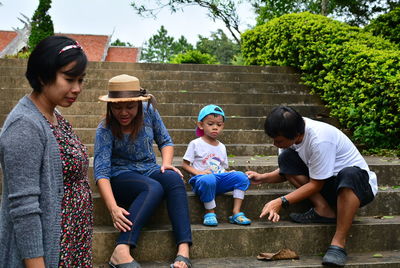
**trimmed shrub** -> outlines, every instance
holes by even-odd
[[[364,32],[360,28],[350,26],[323,16],[306,13],[299,13],[286,15],[272,20],[242,34],[242,53],[247,64],[260,65],[279,65],[292,66],[302,71],[302,79],[306,85],[310,86],[313,93],[317,93],[331,110],[331,115],[338,118],[342,126],[353,131],[353,137],[357,143],[366,145],[370,149],[379,148],[400,149],[400,51],[394,49],[394,44],[388,41]]]
[[[24,52],[18,52],[17,54],[11,55],[5,55],[5,57],[3,58],[10,59],[28,59],[31,53],[30,51],[26,51]]]
[[[370,32],[376,36],[380,36],[393,42],[400,45],[400,6],[387,13],[382,15],[375,19],[371,21],[372,22],[363,29]]]
[[[219,64],[216,58],[213,56],[209,54],[205,53],[201,53],[200,51],[196,50],[191,50],[187,52],[179,54],[176,55],[171,58],[170,63],[179,64],[185,64],[183,63],[190,64]]]

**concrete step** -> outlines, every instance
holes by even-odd
[[[370,168],[373,171],[377,174],[378,180],[378,185],[384,190],[394,190],[399,188],[400,184],[400,159],[396,158],[367,156],[364,157]],[[266,156],[260,155],[253,155],[245,156],[229,155],[229,169],[245,172],[245,171],[252,170],[261,173],[269,172],[278,168],[277,163],[277,156],[275,155]],[[273,189],[287,189],[292,187],[288,184],[279,184],[264,184],[256,186],[250,186],[254,189],[262,190]],[[191,176],[181,168],[183,155],[174,157],[173,161],[173,165],[180,169],[184,176],[186,182]],[[89,174],[89,178],[93,178],[92,162],[90,163]],[[158,157],[156,162],[161,163],[161,158]],[[93,187],[91,188],[94,190],[97,188]],[[190,192],[190,187],[187,188]]]
[[[277,152],[277,148],[271,144],[225,144],[229,155],[235,155],[233,156],[242,155],[248,155],[252,156],[259,155],[276,155]],[[183,155],[185,154],[187,147],[187,144],[174,144],[174,155]],[[89,156],[94,156],[94,144],[87,144]],[[157,156],[161,155],[156,145],[153,145],[153,149]]]
[[[135,76],[141,80],[180,80],[203,81],[234,81],[238,82],[242,81],[265,82],[290,82],[292,83],[300,81],[300,75],[296,73],[258,73],[240,72],[196,71],[184,71],[180,70],[176,71],[172,70],[131,70],[127,69],[123,70],[115,69],[88,69],[86,73],[86,78],[109,79],[117,75],[124,74]],[[0,73],[5,76],[10,75],[17,75],[24,76],[26,69],[25,67],[16,67],[0,66]]]
[[[221,104],[220,106],[224,109],[225,113],[229,117],[253,117],[266,116],[275,105],[253,104]],[[178,103],[159,103],[157,108],[161,116],[177,116],[181,115],[188,116],[197,116],[200,109],[209,103],[198,104]],[[102,102],[81,102],[78,100],[72,107],[66,108],[58,107],[63,115],[104,115],[106,111],[106,104]],[[323,105],[305,104],[289,104],[291,106],[303,115],[307,117],[314,118],[320,117],[324,118],[329,117],[329,112]],[[0,114],[8,114],[18,101],[0,101]]]
[[[294,73],[296,72],[294,68],[282,66],[244,66],[222,65],[215,65],[193,64],[175,64],[153,63],[130,63],[108,62],[89,62],[88,67],[89,70],[94,69],[94,70],[103,69],[117,69],[122,71],[125,70],[155,70],[162,71],[160,70],[183,71],[188,71],[231,72],[240,72],[263,73]],[[0,66],[5,67],[15,67],[26,68],[27,60],[25,59],[0,59]]]
[[[264,116],[260,117],[241,117],[243,116],[232,117],[228,115],[225,122],[224,127],[226,129],[263,129],[265,118]],[[197,121],[197,116],[162,116],[163,121],[165,125],[168,129],[195,129]],[[93,128],[97,127],[99,123],[103,118],[103,116],[93,115],[65,115],[65,117],[71,124],[75,128]],[[339,126],[337,120],[333,118],[313,118],[313,119],[322,121],[328,123],[332,125]],[[0,115],[0,125],[4,120],[5,116]]]
[[[259,104],[289,103],[296,104],[321,104],[320,97],[313,95],[308,95],[273,93],[255,93],[249,94],[245,92],[241,93],[235,92],[212,92],[206,93],[199,91],[152,91],[151,93],[154,95],[159,103],[174,103],[179,100],[183,103],[217,103],[221,105],[225,103],[246,104],[250,103]],[[97,102],[100,95],[105,95],[109,92],[105,90],[83,90],[78,98],[80,102]],[[18,101],[23,96],[30,93],[30,89],[11,89],[9,90],[4,90],[3,95],[3,100],[14,101]]]
[[[90,62],[88,66],[89,69],[108,69],[131,70],[143,70],[147,71],[151,70],[178,71],[194,71],[221,72],[225,72],[266,73],[296,73],[295,69],[291,67],[281,66],[244,66],[222,65],[215,65],[193,64],[173,64],[151,63],[121,63],[99,62]]]
[[[253,268],[276,267],[305,268],[316,267],[321,268],[323,267],[321,263],[323,253],[316,255],[301,255],[299,260],[295,260],[263,261],[257,260],[256,256],[248,257],[234,257],[195,259],[191,259],[194,268],[240,268],[249,267]],[[357,253],[351,253],[348,257],[348,262],[346,263],[346,267],[357,268],[396,268],[400,267],[400,250],[394,250],[392,251],[381,251]],[[142,262],[140,263],[143,268],[151,268],[168,267],[173,259],[168,262],[157,261],[159,262]],[[94,267],[98,268],[109,268],[108,264],[101,264]],[[255,255],[262,252],[254,252]],[[236,255],[234,251],[232,255]]]
[[[396,158],[364,156],[371,170],[372,170],[377,174],[379,187],[384,191],[397,189],[400,185],[400,159]],[[259,154],[255,154],[246,156],[240,156],[231,154],[228,148],[230,170],[244,171],[252,170],[261,173],[269,172],[278,168],[277,161],[276,150],[274,155],[267,156]],[[287,182],[282,184],[264,184],[250,187],[254,190],[281,189],[288,189],[292,187]],[[181,168],[183,153],[178,156],[174,157],[173,164],[175,166],[181,170],[184,176],[186,182],[191,176]],[[93,158],[90,158],[90,166],[88,173],[89,180],[92,185],[92,190],[96,193],[98,188],[94,185],[93,174]],[[255,145],[259,150],[263,149],[263,145]],[[0,167],[0,181],[2,181],[2,171]],[[187,185],[187,190],[191,191],[190,185]],[[161,159],[158,157],[156,162],[160,163]],[[232,145],[234,149],[238,145]],[[1,182],[0,184],[0,191],[1,189]]]
[[[220,105],[229,117],[234,117],[245,116],[243,117],[265,116],[275,105],[247,104],[226,104]],[[197,116],[200,109],[205,105],[210,103],[196,104],[168,103],[159,103],[157,109],[162,116],[169,116],[173,115],[177,116],[181,115],[190,116]],[[78,102],[73,105],[73,108],[60,108],[63,115],[80,115],[84,114],[91,115],[101,115],[105,114],[105,104],[102,103]],[[312,105],[294,104],[289,106],[294,108],[306,117],[329,117],[328,109],[321,105]],[[2,111],[0,114],[5,114]]]
[[[237,116],[231,116],[227,115],[224,126],[224,129],[263,129],[265,120],[265,116],[259,117],[252,116],[247,117]],[[197,115],[195,116],[162,116],[163,121],[165,125],[168,129],[195,129],[197,121]],[[73,127],[81,128],[88,127],[97,127],[97,126],[103,117],[98,116],[66,115],[66,119],[71,123]],[[333,118],[312,118],[318,120],[334,125],[338,126],[337,120]]]
[[[264,135],[263,130],[233,130],[225,129],[223,133],[220,137],[220,140],[224,142],[224,144],[235,144],[239,143],[254,144],[270,143],[273,141],[268,136]],[[170,129],[169,133],[174,143],[183,144],[187,144],[193,139],[197,138],[193,129]],[[95,128],[75,128],[75,132],[80,138],[83,143],[94,143],[95,137]]]
[[[256,256],[259,252],[275,252],[282,248],[289,248],[301,255],[314,255],[324,253],[335,230],[335,225],[317,224],[310,224],[306,225],[293,223],[286,221],[275,223],[260,221],[244,227],[225,223],[213,228],[196,224],[192,225],[193,245],[191,249],[191,258],[194,259]],[[350,232],[347,244],[347,250],[349,254],[365,252],[373,252],[392,251],[400,249],[400,215],[390,219],[375,219],[371,217],[360,217],[356,218]],[[170,225],[158,225],[149,227],[142,231],[137,248],[133,251],[133,255],[139,262],[152,261],[168,261],[173,260],[176,250]],[[114,247],[114,241],[119,233],[112,227],[95,227],[93,246],[94,262],[98,264],[106,263]]]
[[[255,117],[257,116],[231,116],[227,115],[224,128],[227,129],[257,129],[261,130],[264,128],[265,116]],[[163,122],[168,129],[195,129],[197,121],[197,115],[192,115],[188,116],[182,115],[175,116],[177,115],[162,115]],[[96,128],[104,117],[103,115],[76,115],[72,114],[68,115],[63,113],[63,115],[70,123],[74,128]],[[334,118],[326,117],[311,117],[313,119],[325,122],[340,128],[338,121]],[[0,127],[4,122],[8,114],[0,114]],[[243,154],[246,155],[252,155],[250,154]]]
[[[400,189],[389,189],[388,190],[380,191],[375,200],[366,206],[360,209],[357,214],[359,216],[367,216],[371,217],[378,216],[387,216],[400,215],[400,208],[398,205],[400,202]],[[269,201],[275,199],[292,191],[291,189],[270,189],[266,190],[248,190],[243,201],[242,210],[251,221],[259,221],[259,216],[264,205]],[[217,218],[220,223],[228,223],[228,217],[232,215],[233,201],[231,192],[216,197],[216,202],[217,206],[216,210]],[[95,210],[94,215],[96,227],[104,225],[112,226],[110,215],[99,194],[94,194],[93,198]],[[198,197],[192,192],[188,192],[188,197],[190,212],[191,224],[202,224],[204,212],[204,207]],[[307,211],[311,207],[311,203],[307,200],[296,204],[291,205],[289,209],[281,209],[280,214],[281,218],[285,220],[289,219],[288,215],[293,212],[300,213]],[[153,215],[150,224],[169,224],[169,219],[165,202],[163,202]]]
[[[400,184],[400,158],[365,156],[364,157],[370,168],[373,171],[377,174],[378,180],[378,185],[384,190],[394,190],[399,188]],[[277,156],[273,155],[267,156],[259,155],[239,156],[230,154],[228,157],[229,159],[229,169],[245,172],[245,171],[252,170],[261,173],[269,172],[278,168],[277,163]],[[256,186],[250,186],[254,189],[262,190],[273,189],[287,189],[292,187],[288,184],[279,184],[264,184]],[[173,165],[180,169],[184,176],[186,182],[191,176],[181,168],[183,155],[174,157],[173,161]],[[91,160],[88,177],[92,180],[93,176],[92,164],[93,158]],[[156,161],[161,164],[161,159],[159,156]],[[93,187],[91,188],[94,190],[97,188]],[[191,190],[189,186],[187,190]]]
[[[269,82],[248,82],[240,81],[242,82],[224,81],[201,81],[179,80],[141,80],[141,86],[152,92],[153,90],[176,91],[184,91],[223,92],[234,92],[261,93],[263,92],[276,93],[309,94],[309,89],[304,85],[297,83]],[[2,76],[0,73],[0,90],[7,89],[23,88],[28,90],[32,89],[26,79],[20,76]],[[85,78],[84,86],[84,90],[103,90],[107,88],[108,80],[109,79]]]

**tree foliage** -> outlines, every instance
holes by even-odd
[[[380,36],[391,41],[395,43],[400,44],[400,6],[388,13],[381,15],[375,19],[368,25],[364,29],[371,32],[374,36]]]
[[[236,43],[229,39],[225,33],[220,29],[215,32],[211,33],[210,38],[204,37],[199,34],[199,40],[196,45],[196,49],[203,53],[207,53],[215,56],[221,64],[230,64],[234,58],[234,56],[240,53],[240,46]]]
[[[124,42],[117,38],[114,42],[111,43],[111,46],[118,46],[129,47],[133,47],[133,45],[132,44],[128,42]]]
[[[178,40],[173,42],[172,46],[173,54],[175,55],[179,53],[184,53],[188,51],[193,49],[193,45],[189,43],[185,37],[183,36],[181,36]]]
[[[252,3],[255,8],[258,15],[257,21],[257,25],[260,25],[276,17],[286,14],[307,11],[316,14],[329,15],[342,20],[352,25],[365,25],[377,14],[387,12],[400,4],[400,0],[277,0],[253,0]]]
[[[154,62],[165,63],[169,61],[171,57],[177,54],[185,52],[194,48],[193,47],[186,39],[183,35],[176,42],[173,37],[168,35],[168,33],[164,26],[161,26],[157,33],[150,38],[144,45],[142,50],[141,59],[146,62]]]
[[[29,37],[28,45],[30,50],[33,50],[40,41],[45,38],[49,36],[54,35],[54,30],[53,23],[51,17],[48,13],[48,11],[51,7],[51,0],[40,0],[39,5],[34,14],[31,21],[31,33]]]
[[[184,53],[178,54],[172,57],[170,63],[181,64],[218,64],[218,61],[214,56],[207,53],[203,53],[198,50],[191,50]]]
[[[216,20],[221,20],[225,25],[228,30],[237,43],[240,44],[240,35],[239,24],[240,22],[237,10],[237,5],[241,3],[241,0],[154,0],[155,6],[149,7],[139,3],[145,1],[135,1],[130,4],[140,15],[145,16],[150,16],[155,17],[161,10],[165,8],[169,8],[173,12],[182,11],[185,7],[190,6],[199,6],[208,10],[208,16],[215,21]]]

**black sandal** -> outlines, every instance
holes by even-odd
[[[335,224],[336,222],[336,218],[330,218],[321,216],[316,212],[314,208],[311,208],[311,209],[304,213],[290,213],[289,216],[290,217],[292,221],[299,223],[307,224],[310,223],[322,223]]]
[[[184,262],[186,264],[187,268],[192,268],[192,264],[189,258],[185,257],[181,255],[177,255],[174,261],[175,262],[170,265],[170,268],[174,268],[174,263],[177,262]]]
[[[111,261],[107,264],[109,264],[110,268],[141,268],[140,264],[134,260],[133,261],[129,263],[117,264],[119,265],[115,264],[114,265]]]
[[[330,245],[327,251],[322,260],[322,264],[328,266],[337,266],[341,267],[345,266],[345,264],[347,260],[347,254],[344,248],[342,248],[338,246]]]

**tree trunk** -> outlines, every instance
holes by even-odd
[[[328,0],[322,0],[321,3],[321,15],[325,16],[329,15],[327,13],[329,12],[327,11],[328,5]]]

